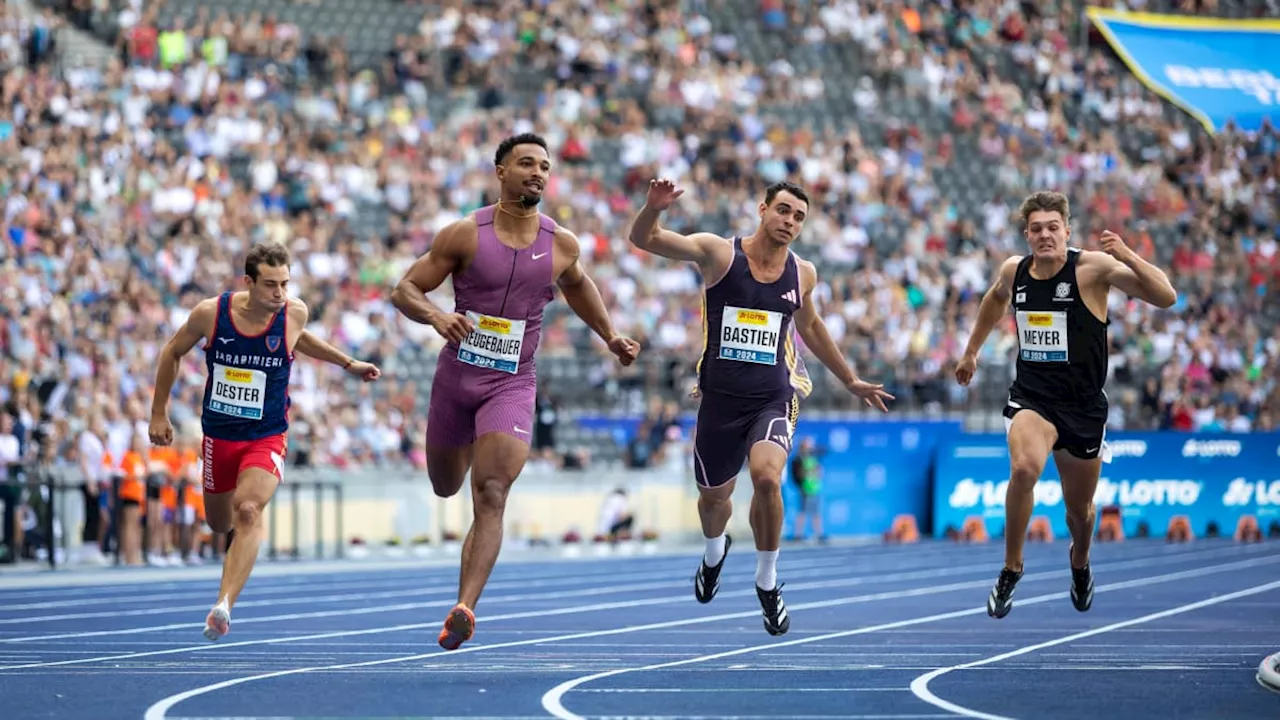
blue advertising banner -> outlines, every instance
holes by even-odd
[[[1186,515],[1195,534],[1203,537],[1210,522],[1216,522],[1224,537],[1232,534],[1241,515],[1255,514],[1264,532],[1280,515],[1280,434],[1166,433],[1119,433],[1107,435],[1113,461],[1104,465],[1095,497],[1096,507],[1119,506],[1126,535],[1136,535],[1139,525],[1145,522],[1152,536],[1163,535],[1174,515]],[[939,445],[933,499],[933,536],[941,538],[949,527],[959,529],[967,517],[982,517],[991,536],[1002,535],[1009,464],[1004,435],[970,435],[949,440]],[[1035,515],[1047,516],[1056,536],[1067,536],[1060,478],[1051,459],[1035,491]]]
[[[888,530],[897,514],[915,515],[923,531],[927,526],[930,507],[931,467],[940,442],[960,434],[961,421],[877,421],[806,419],[802,416],[795,431],[793,447],[799,448],[804,438],[812,438],[821,460],[823,532],[832,537],[879,534]],[[579,416],[574,420],[583,429],[611,431],[620,445],[625,446],[641,424],[638,417]],[[784,533],[790,535],[801,499],[787,469],[783,482],[786,522]],[[694,419],[691,415],[682,418],[686,433],[692,430]]]
[[[831,537],[881,534],[889,529],[898,514],[914,514],[923,532],[928,526],[930,489],[934,456],[941,443],[960,434],[960,421],[914,422],[848,422],[817,420],[801,420],[796,429],[794,446],[798,448],[805,437],[812,437],[821,457],[823,529]],[[790,536],[800,501],[798,491],[788,472],[783,481],[786,514],[785,533]]]
[[[1280,96],[1280,20],[1241,20],[1119,12],[1090,7],[1087,13],[1104,37],[1139,80],[1152,90],[1192,115],[1211,133],[1221,130],[1229,122],[1246,131],[1256,131],[1269,116],[1274,124]]]

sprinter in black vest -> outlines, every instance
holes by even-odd
[[[808,197],[799,186],[782,181],[769,187],[759,208],[760,225],[750,237],[729,239],[710,233],[683,235],[659,227],[658,218],[683,192],[667,179],[651,181],[646,204],[634,221],[629,238],[636,247],[663,257],[696,263],[704,279],[704,350],[698,364],[698,390],[701,400],[695,431],[695,476],[700,492],[698,508],[707,548],[693,580],[696,600],[710,603],[719,589],[719,576],[731,541],[724,531],[731,514],[731,497],[736,477],[746,461],[754,487],[750,516],[757,552],[756,590],[763,612],[765,629],[774,636],[787,632],[790,623],[777,580],[776,566],[783,522],[780,478],[789,453],[801,397],[812,389],[794,341],[796,333],[822,362],[864,404],[888,412],[883,400],[894,399],[879,386],[859,379],[833,342],[813,304],[811,294],[817,282],[815,267],[789,251],[808,214]]]
[[[1014,312],[1018,343],[1017,372],[1004,413],[1012,469],[1006,497],[1005,564],[987,602],[989,616],[1002,618],[1012,609],[1014,589],[1023,572],[1023,549],[1034,504],[1033,490],[1051,451],[1058,467],[1071,537],[1072,603],[1082,613],[1090,608],[1095,587],[1088,554],[1095,521],[1094,495],[1103,463],[1110,460],[1104,437],[1109,405],[1103,389],[1108,370],[1107,297],[1113,287],[1162,309],[1173,306],[1177,294],[1163,271],[1140,258],[1117,234],[1107,231],[1101,235],[1102,252],[1084,251],[1066,246],[1071,234],[1068,199],[1058,192],[1036,192],[1023,202],[1020,213],[1031,254],[1005,260],[984,298],[966,351],[955,372],[960,385],[968,385],[975,372],[977,353],[1010,304]]]

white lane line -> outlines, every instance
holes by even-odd
[[[525,640],[465,647],[452,651],[435,652],[354,663],[297,668],[241,677],[199,687],[169,696],[155,703],[147,709],[143,720],[164,720],[169,709],[188,699],[245,683],[298,674],[378,666],[482,651],[547,644],[618,635],[731,619],[760,616],[757,610],[706,617],[683,619]],[[845,598],[794,605],[791,610],[798,610],[944,593],[989,585],[989,579],[976,582],[958,583],[938,588],[924,588],[851,598]],[[1115,588],[1145,585],[1277,562],[1280,558],[1264,557],[1256,559],[1145,578],[1109,586]],[[862,629],[842,633],[756,647],[747,651],[860,634],[874,631]],[[917,624],[984,612],[984,606],[977,609],[897,623],[893,627]],[[1069,593],[1062,592],[1019,601],[1025,604],[1066,597]],[[1036,574],[1045,579],[1066,577],[1070,572],[1063,571]],[[1024,575],[1023,581],[1034,576]]]
[[[0,666],[0,671],[5,671],[75,665],[197,652],[215,651],[226,648],[287,643],[435,628],[439,623],[416,623],[359,630],[337,631],[308,635],[279,637],[228,643],[202,644],[167,649],[63,660]],[[686,595],[662,598],[648,598],[518,612],[484,617],[485,622],[545,617],[652,606],[658,604],[671,604],[688,602]],[[799,605],[794,608],[818,607],[914,596],[982,586],[986,584],[986,580],[966,582],[926,589],[925,591],[907,590],[848,597]],[[755,616],[755,611],[746,611],[681,621],[689,624]],[[902,573],[917,579],[936,578],[938,573],[932,569],[913,573]],[[610,594],[625,591],[627,586],[597,588],[597,594]],[[754,590],[723,592],[725,597],[755,595]],[[530,643],[556,640],[553,636],[526,641]],[[812,583],[811,586],[826,587],[826,583]],[[443,603],[438,606],[447,609],[452,603]],[[1040,579],[1028,574],[1024,579]],[[846,585],[848,581],[829,581]],[[1141,564],[1149,565],[1151,561],[1145,560]],[[1053,575],[1065,575],[1065,571]],[[866,582],[884,580],[880,578]],[[506,600],[513,601],[514,595]]]
[[[238,625],[334,617],[342,617],[412,610],[448,608],[454,604],[450,595],[447,601],[404,603],[244,618],[236,619]],[[919,579],[989,570],[989,564],[963,566],[924,566],[911,572],[848,577],[810,583],[793,583],[792,587],[799,589],[817,589],[860,585],[870,583]],[[0,638],[0,644],[26,643],[50,640],[122,635],[204,627],[202,623],[172,623],[160,625],[95,631],[86,631]],[[616,584],[575,590],[573,594],[584,596],[680,588],[687,586],[686,580],[643,584],[622,585]],[[553,592],[496,597],[486,600],[486,604],[559,599],[565,595],[563,588]],[[825,576],[830,574],[829,568],[814,572],[788,573],[789,577],[818,575]],[[739,570],[725,574],[726,579],[748,577],[749,573]],[[638,576],[646,578],[671,578],[672,572]],[[515,587],[526,588],[539,586],[545,583],[512,583]],[[727,596],[752,594],[746,591],[735,591]],[[561,588],[563,583],[546,583]],[[618,575],[610,579],[621,579],[628,576]],[[199,606],[202,615],[208,606]],[[242,603],[236,607],[242,607],[251,603]],[[600,582],[597,577],[592,582]]]
[[[67,613],[53,615],[0,618],[0,625],[26,625],[39,622],[146,616],[186,613],[199,613],[202,617],[208,610],[214,596],[206,593],[210,603],[197,605],[101,610],[91,612]],[[246,600],[237,604],[237,609],[252,607],[271,607],[292,604],[343,602],[429,595],[434,594],[453,598],[456,592],[448,589],[432,591],[425,588],[418,589],[402,589],[380,592],[368,592],[322,595],[307,595],[304,590],[294,597]],[[523,579],[511,579],[491,583],[485,588],[495,590],[516,589],[527,590],[542,587],[556,587],[558,591],[547,596],[553,598],[563,594],[590,592],[574,589],[578,585],[597,585],[601,579],[599,575],[577,573],[568,575],[538,576],[537,580]],[[801,578],[817,576],[827,577],[836,569],[848,571],[848,566],[839,562],[837,558],[788,563],[788,576]],[[609,579],[615,583],[626,580],[668,581],[653,585],[652,589],[676,587],[682,583],[671,583],[672,572],[655,570],[627,573],[609,573]],[[431,605],[387,606],[391,610],[420,609],[440,605],[436,603]],[[324,617],[347,614],[351,609],[342,609],[322,615],[304,615],[301,617]],[[944,559],[930,557],[926,559],[935,562]],[[97,602],[89,602],[85,605],[103,605]],[[0,607],[0,611],[14,609],[10,607]],[[452,599],[447,607],[452,607]]]
[[[437,572],[393,578],[380,577],[348,582],[341,577],[322,582],[303,582],[255,586],[252,593],[255,598],[271,598],[243,602],[237,607],[268,606],[306,602],[335,602],[366,598],[392,598],[428,594],[445,575],[438,570],[448,570],[451,581],[456,573],[456,568],[437,568]],[[17,604],[3,604],[4,599],[13,599],[11,595],[0,592],[0,612],[122,605],[163,604],[181,600],[208,599],[216,589],[216,578],[205,581],[211,589],[197,591],[186,587],[183,592],[159,593],[160,586],[137,589],[130,593],[99,596],[76,596],[72,598]],[[598,575],[579,568],[570,572],[564,568],[537,574],[537,581],[529,581],[527,570],[521,575],[508,567],[505,573],[497,573],[485,590],[525,589],[579,582],[598,582]],[[648,561],[654,556],[633,556],[636,567],[625,572],[609,572],[613,582],[659,580],[671,578],[671,573],[663,566]],[[847,556],[836,554],[815,558],[811,553],[789,560],[785,565],[791,572],[840,569],[847,571],[850,567]],[[911,557],[921,565],[955,553],[949,547],[921,551]],[[364,590],[361,594],[328,595],[308,594],[317,591],[329,591],[354,585]],[[15,619],[24,622],[47,620],[84,619],[85,615],[56,615],[49,617],[27,617]],[[157,608],[135,608],[140,615],[150,611],[159,614],[182,609],[168,606]],[[406,583],[414,583],[418,588],[406,588]],[[0,618],[0,624],[13,618]]]
[[[936,713],[928,714],[912,713],[910,714],[851,714],[829,715],[805,715],[791,714],[787,716],[788,720],[941,720],[953,716]],[[546,715],[458,716],[442,716],[436,715],[421,718],[407,717],[382,718],[365,715],[361,720],[546,720]],[[777,715],[645,715],[641,720],[777,720]],[[218,716],[214,717],[174,717],[167,720],[329,720],[324,718],[279,716]]]
[[[979,720],[1015,720],[1008,717],[983,712],[964,707],[940,698],[929,689],[928,684],[938,677],[953,672],[992,664],[1047,648],[1186,613],[1237,599],[1271,591],[1280,588],[1280,580],[1264,584],[1115,623],[1031,645],[990,657],[953,666],[937,669],[915,678],[910,685],[911,692],[922,701],[951,713]]]
[[[881,582],[927,579],[989,571],[992,565],[988,564],[923,568],[907,572],[848,577],[827,581],[788,584],[794,590],[821,589],[855,586]],[[448,608],[454,603],[450,600],[445,602],[409,603],[286,614],[236,619],[238,625],[334,617],[340,617],[416,610]],[[0,645],[54,640],[125,635],[187,629],[203,629],[203,623],[172,623],[153,626],[0,638]],[[1206,557],[1262,554],[1255,546],[1245,551],[1233,546],[1228,548],[1173,553],[1162,552],[1108,564],[1109,568],[1120,569],[1186,561]],[[685,587],[686,580],[649,586],[609,586],[581,591],[579,595],[598,595],[642,590]],[[487,600],[485,604],[501,602],[525,602],[542,599],[558,599],[562,594],[555,592],[538,595],[506,596]],[[732,591],[726,597],[746,595],[754,596],[754,591]],[[655,604],[682,601],[681,597],[652,600]],[[734,571],[728,578],[747,575],[740,571]],[[200,606],[201,615],[208,608]],[[343,637],[328,634],[323,637]],[[662,577],[671,577],[669,572]],[[794,577],[789,570],[788,577]]]
[[[551,715],[562,720],[586,720],[563,706],[563,695],[581,685],[601,679],[629,673],[650,671],[682,666],[762,651],[932,623],[986,613],[985,606],[925,616],[849,630],[742,648],[734,650],[680,660],[627,668],[620,668],[578,677],[559,684],[546,692],[542,698],[542,707]],[[1135,587],[1140,587],[1278,562],[1280,557],[1255,559],[1131,580],[1097,587],[1096,592],[1111,591]],[[1018,600],[1019,605],[1037,604],[1068,597],[1070,592],[1058,592]],[[162,716],[149,717],[145,720],[163,720]]]
[[[435,626],[429,622],[345,631],[333,631],[312,635],[302,635],[207,645],[203,643],[168,649],[1,667],[1,671],[100,662],[213,650],[222,648],[328,639],[421,629]],[[990,571],[988,564],[956,567],[935,568],[865,577],[857,577],[810,583],[797,583],[792,586],[794,590],[824,589],[882,583],[925,579],[930,581],[944,576]],[[576,608],[556,608],[485,617],[486,621],[534,617],[685,602],[685,595],[580,606]],[[1156,564],[1175,564],[1191,558],[1216,557],[1227,552],[1222,549],[1142,558],[1107,565],[1108,569],[1148,568]],[[365,608],[347,612],[329,611],[237,620],[241,623],[357,614],[378,609]],[[124,634],[155,629],[97,631],[33,637],[25,640]],[[983,587],[987,580],[979,580],[935,588],[926,593]],[[578,595],[594,594],[599,595],[633,591],[636,586],[604,586]],[[536,596],[505,596],[487,602],[509,602],[545,599],[546,593]],[[405,609],[419,609],[423,607],[449,608],[452,602],[408,605],[390,606]],[[1062,571],[1025,575],[1024,582],[1062,576]],[[755,596],[753,590],[723,592],[724,597]],[[200,629],[200,625],[177,624],[160,629]],[[808,607],[826,607],[831,601],[808,603]],[[835,604],[845,604],[849,599],[836,599]],[[880,599],[883,594],[863,597]],[[3,642],[16,642],[23,639],[15,638]],[[558,598],[559,594],[551,593],[552,599]]]
[[[221,565],[210,564],[199,567],[167,568],[87,568],[0,576],[0,600],[30,599],[52,595],[59,597],[144,586],[144,590],[178,588],[221,578]],[[442,557],[377,560],[308,560],[304,562],[278,561],[261,563],[255,569],[254,578],[286,581],[282,584],[304,582],[313,577],[333,577],[336,584],[357,584],[367,579],[380,579],[395,573],[415,574],[425,571],[456,575],[459,558],[456,554]],[[504,567],[519,566],[524,568],[569,565],[579,566],[586,575],[599,574],[593,567],[621,561],[635,563],[659,563],[680,557],[690,557],[702,549],[699,544],[664,544],[653,554],[620,555],[596,555],[591,551],[576,557],[537,551],[512,551],[503,555]],[[954,544],[932,540],[918,545],[888,546],[839,540],[825,547],[796,547],[786,549],[787,557],[798,559],[839,555],[847,564],[864,562],[882,556],[917,555],[938,548],[955,548]]]
[[[908,692],[908,688],[886,687],[788,687],[784,688],[750,687],[720,688],[617,688],[583,689],[577,692],[603,694],[698,694],[719,692],[736,694],[743,693],[767,693],[781,696],[799,693],[867,693],[890,692]]]

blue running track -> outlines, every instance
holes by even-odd
[[[434,640],[455,592],[457,567],[412,565],[376,572],[353,564],[329,573],[261,575],[252,579],[233,615],[232,633],[217,645],[204,642],[200,629],[217,587],[214,579],[187,579],[180,570],[154,580],[110,585],[113,573],[99,573],[105,584],[32,588],[0,583],[0,715],[7,720],[190,720],[196,718],[654,718],[899,720],[958,717],[1030,720],[1101,718],[1139,720],[1280,718],[1280,698],[1253,680],[1260,659],[1280,649],[1280,559],[1267,544],[1245,546],[1218,539],[1182,545],[1132,540],[1094,547],[1097,592],[1092,611],[1078,614],[1069,603],[1066,542],[1031,546],[1012,614],[1000,621],[986,617],[984,602],[1002,561],[1000,542],[975,547],[928,542],[910,546],[783,548],[779,571],[792,617],[791,633],[775,639],[764,632],[753,587],[754,554],[740,541],[729,555],[720,594],[709,606],[695,603],[691,579],[699,554],[520,562],[502,559],[479,606],[477,636],[457,653],[441,651]]]

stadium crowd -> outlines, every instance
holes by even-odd
[[[0,226],[0,470],[12,473],[39,453],[101,478],[146,433],[156,352],[198,299],[235,286],[242,252],[258,240],[282,240],[295,254],[293,289],[312,307],[313,331],[389,372],[376,387],[355,386],[334,369],[303,361],[294,370],[293,463],[347,466],[422,464],[426,398],[401,370],[409,346],[432,356],[443,343],[432,331],[405,321],[388,302],[389,288],[443,225],[492,200],[492,149],[504,135],[529,130],[547,136],[559,160],[542,209],[579,234],[587,264],[613,308],[617,328],[643,340],[648,361],[690,368],[702,342],[698,278],[691,270],[632,252],[624,233],[648,177],[675,176],[688,191],[667,223],[676,228],[749,233],[763,185],[788,176],[810,188],[816,207],[796,250],[820,264],[822,311],[833,334],[865,375],[885,380],[903,408],[971,409],[999,401],[956,386],[951,373],[996,262],[1023,248],[1015,207],[1029,188],[1063,189],[1074,201],[1076,243],[1092,248],[1103,227],[1118,231],[1146,257],[1161,259],[1182,295],[1174,309],[1159,311],[1113,299],[1112,427],[1240,431],[1275,429],[1280,405],[1280,329],[1267,314],[1280,284],[1277,130],[1209,136],[1130,77],[1100,42],[1081,48],[1079,7],[1073,3],[907,3],[825,0],[792,6],[763,0],[756,20],[764,32],[815,52],[853,43],[867,60],[852,99],[861,116],[888,130],[867,138],[857,124],[784,126],[764,108],[810,103],[835,90],[833,77],[778,61],[754,64],[733,29],[712,23],[715,2],[553,3],[556,13],[530,13],[513,1],[441,2],[369,67],[356,66],[339,37],[311,37],[262,10],[239,16],[200,8],[188,22],[159,24],[158,2],[129,0],[89,4],[109,17],[116,56],[106,68],[66,64],[57,59],[57,14],[28,17],[9,4],[0,20]],[[966,142],[998,173],[976,208],[943,192],[937,181]],[[176,390],[174,425],[193,438],[204,375],[201,353],[192,353]],[[584,328],[558,317],[543,332],[543,357],[579,356]],[[997,390],[1007,383],[1014,337],[1005,329],[988,342],[980,366]],[[887,110],[890,95],[920,100],[944,120],[945,133]],[[530,108],[505,69],[518,66],[547,72]]]

